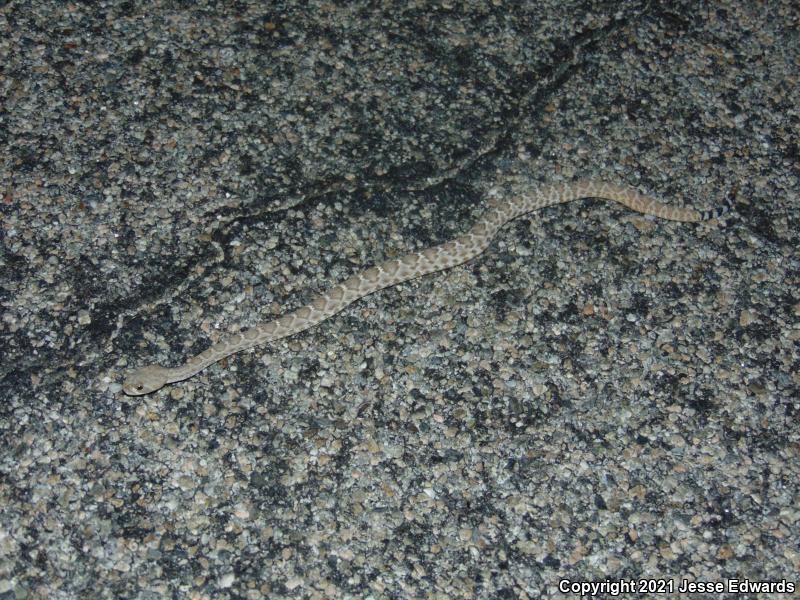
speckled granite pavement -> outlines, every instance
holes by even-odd
[[[687,581],[727,585],[773,584],[771,597],[796,598],[800,560],[800,307],[798,102],[800,8],[793,2],[543,2],[495,2],[317,3],[138,3],[0,2],[0,240],[0,357],[0,598],[577,598],[581,582],[596,582],[599,594],[633,582],[674,593]],[[503,230],[489,251],[468,265],[374,294],[311,331],[214,365],[196,377],[140,399],[120,393],[126,370],[151,362],[174,365],[238,328],[272,318],[367,265],[447,239],[471,226],[488,197],[581,176],[627,183],[675,203],[707,208],[734,198],[736,211],[722,223],[695,225],[654,220],[606,203],[585,200],[527,215]]]

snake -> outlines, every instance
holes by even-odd
[[[309,303],[272,321],[261,323],[227,337],[176,367],[169,368],[154,364],[135,369],[125,378],[122,389],[127,395],[136,396],[152,393],[166,385],[188,379],[212,364],[230,355],[302,332],[330,318],[355,301],[379,290],[435,272],[451,268],[471,260],[487,249],[497,232],[507,224],[522,215],[552,205],[564,203],[583,198],[594,198],[617,202],[633,211],[669,220],[683,222],[701,222],[719,218],[731,209],[731,203],[727,198],[721,207],[701,211],[693,208],[666,204],[633,188],[594,180],[540,186],[530,192],[507,198],[491,198],[485,211],[469,231],[447,242],[405,255],[362,270],[317,296]]]

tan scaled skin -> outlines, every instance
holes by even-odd
[[[725,213],[731,207],[727,204],[720,209],[704,211],[667,205],[629,188],[596,181],[580,181],[572,183],[543,186],[527,194],[503,200],[492,200],[488,209],[468,232],[448,242],[384,262],[354,275],[315,298],[312,302],[271,322],[263,323],[229,337],[191,358],[183,365],[172,368],[150,365],[134,370],[123,382],[123,392],[132,396],[148,394],[168,384],[189,378],[215,362],[240,351],[295,334],[318,324],[334,315],[356,300],[381,289],[437,271],[450,268],[470,260],[486,249],[499,229],[512,220],[526,213],[552,205],[589,197],[615,201],[635,211],[674,221],[695,222],[715,219]]]

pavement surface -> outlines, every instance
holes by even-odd
[[[800,297],[799,8],[796,2],[502,2],[411,2],[0,2],[0,486],[0,598],[516,598],[601,596],[678,597],[691,583],[714,597],[800,598]],[[733,211],[720,222],[685,224],[644,217],[616,204],[586,199],[524,215],[502,230],[486,253],[462,266],[372,294],[312,330],[236,355],[149,396],[126,397],[120,386],[129,369],[151,363],[176,366],[226,335],[294,309],[362,268],[450,239],[470,228],[490,200],[581,177],[630,185],[670,203],[706,209],[733,202]]]

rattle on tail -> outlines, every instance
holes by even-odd
[[[211,364],[239,351],[295,334],[319,323],[337,313],[356,300],[378,290],[443,269],[447,269],[472,259],[486,249],[499,229],[512,220],[526,213],[551,205],[567,202],[581,198],[592,197],[615,201],[635,211],[675,221],[696,222],[716,219],[731,209],[729,200],[718,209],[704,211],[667,205],[639,193],[632,188],[592,181],[544,186],[529,194],[505,200],[491,202],[488,209],[467,233],[448,242],[386,262],[358,273],[316,298],[309,304],[274,321],[260,324],[222,340],[178,367],[167,368],[156,365],[145,366],[132,372],[123,382],[123,392],[132,396],[150,394],[167,384],[187,379]]]

